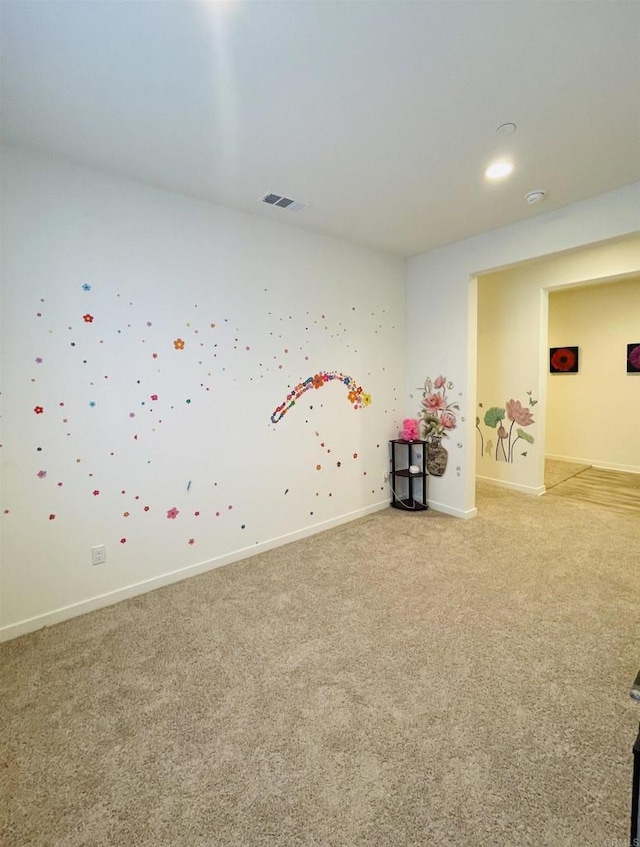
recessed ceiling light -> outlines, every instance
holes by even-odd
[[[496,161],[487,167],[484,174],[487,179],[494,180],[502,179],[510,175],[513,170],[513,164],[506,161]]]

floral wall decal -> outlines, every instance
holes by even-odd
[[[497,461],[513,463],[516,443],[520,440],[532,445],[536,439],[522,428],[535,423],[530,407],[534,407],[539,402],[532,397],[532,391],[528,391],[528,404],[523,405],[521,401],[513,399],[508,400],[503,407],[494,406],[486,410],[482,419],[485,426],[496,431],[497,440],[494,447],[494,442],[492,438],[485,440],[480,426],[481,420],[479,416],[476,417],[476,429],[480,435],[481,451],[480,455],[492,456]],[[520,454],[526,458],[527,450]],[[505,418],[510,423],[505,426]]]
[[[425,379],[421,403],[422,407],[418,414],[422,430],[422,436],[427,442],[426,452],[427,458],[427,470],[431,476],[442,476],[446,469],[448,458],[448,452],[441,442],[443,437],[449,438],[449,433],[457,427],[460,408],[458,402],[450,402],[447,392],[454,388],[453,382],[447,380],[445,376],[441,375],[432,380],[429,376]]]
[[[363,392],[362,388],[351,377],[335,371],[327,372],[321,371],[299,383],[287,396],[284,402],[275,409],[271,416],[271,423],[277,424],[303,394],[310,389],[319,389],[325,386],[329,381],[338,380],[349,389],[347,398],[355,410],[370,405],[372,401],[371,395]]]
[[[424,383],[423,390],[422,408],[418,414],[421,424],[423,438],[428,441],[434,437],[448,437],[450,431],[457,427],[457,415],[459,411],[459,404],[454,402],[450,403],[446,392],[452,390],[454,386],[452,382],[447,382],[446,377],[440,375],[433,380],[427,376]]]

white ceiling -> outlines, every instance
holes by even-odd
[[[5,141],[53,153],[127,177],[406,256],[503,226],[640,180],[640,2],[476,1],[393,2],[232,0],[221,2],[2,0],[2,132]],[[514,157],[515,175],[499,185],[487,185],[481,174],[487,163],[501,152]],[[313,204],[298,214],[257,204],[259,196],[272,191]],[[533,207],[524,202],[525,192],[546,187],[548,199]],[[516,122],[519,130],[507,139],[495,133],[504,121]]]

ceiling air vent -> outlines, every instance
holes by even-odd
[[[309,204],[279,195],[273,193],[269,193],[261,197],[259,201],[268,205],[275,206],[294,212],[298,212],[304,210]]]

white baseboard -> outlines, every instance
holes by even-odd
[[[571,457],[552,454],[546,454],[545,459],[564,461],[572,463],[582,464],[591,466],[595,468],[631,473],[640,473],[640,466],[604,462],[596,459],[592,459]]]
[[[464,519],[465,520],[473,518],[477,516],[477,508],[466,510],[462,510],[454,508],[428,498],[427,502],[430,509],[458,518]]]
[[[532,496],[540,496],[546,493],[546,488],[544,485],[540,486],[528,486],[508,481],[495,479],[477,475],[476,478],[479,481],[485,482],[493,485],[526,494]]]
[[[183,568],[60,608],[35,617],[17,622],[0,628],[0,643],[105,607],[206,572],[313,535],[384,509],[389,507],[389,500],[381,502],[299,530],[208,560]]]

